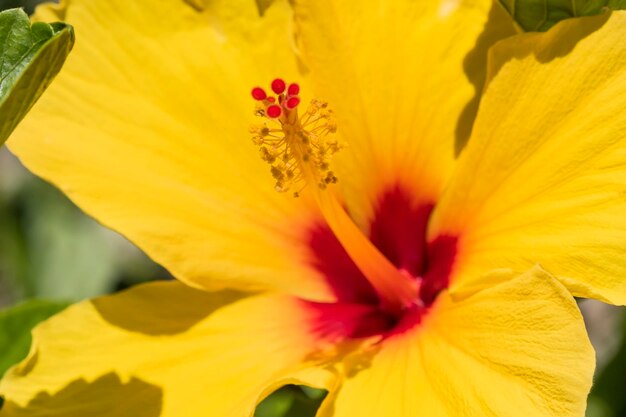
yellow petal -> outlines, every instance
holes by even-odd
[[[5,399],[2,417],[27,416],[32,417],[55,416],[79,417],[92,416],[163,416],[202,416],[239,417],[251,415],[256,403],[279,385],[290,383],[305,383],[324,387],[331,377],[312,368],[308,358],[320,345],[311,328],[311,315],[298,300],[284,296],[247,296],[232,292],[207,293],[189,288],[178,282],[164,282],[140,286],[123,293],[77,304],[36,328],[31,353],[23,363],[9,371],[0,384],[0,393]]]
[[[484,417],[525,417],[530,416],[583,417],[594,366],[594,352],[587,338],[582,318],[572,297],[562,285],[539,268],[457,302],[444,293],[423,322],[415,328],[386,340],[368,356],[354,357],[348,372],[352,371],[344,382],[342,388],[323,405],[319,417],[348,417],[357,416],[380,417],[410,417],[419,416],[440,417],[461,416]]]
[[[300,267],[306,260],[308,249],[303,247],[311,217],[319,215],[311,202],[275,192],[268,166],[260,159],[248,132],[255,104],[250,94],[252,86],[268,83],[276,75],[297,79],[296,60],[291,49],[289,26],[291,11],[284,1],[278,1],[260,18],[254,1],[209,1],[201,13],[182,0],[162,1],[150,5],[122,0],[71,0],[59,6],[40,7],[36,17],[50,19],[55,15],[74,25],[78,37],[75,48],[63,71],[15,134],[9,146],[32,171],[57,185],[88,213],[106,225],[120,231],[179,278],[197,287],[235,287],[248,290],[277,289],[317,299],[329,299],[329,290],[315,270]]]
[[[626,12],[616,12],[610,15],[564,21],[545,34],[527,34],[499,43],[492,52],[490,73],[492,78],[484,96],[469,144],[461,158],[455,176],[436,210],[430,232],[431,236],[445,234],[460,235],[459,256],[456,269],[458,276],[473,276],[493,268],[509,268],[519,273],[537,262],[561,280],[575,295],[599,298],[617,304],[626,304],[626,265],[624,261],[626,236],[626,115],[626,43]],[[478,288],[490,284],[484,281],[475,283]]]
[[[366,230],[382,194],[397,185],[408,189],[416,204],[432,203],[438,196],[451,172],[455,156],[455,142],[464,142],[472,122],[484,75],[487,48],[496,40],[514,32],[509,18],[498,5],[489,0],[388,1],[384,0],[347,1],[337,0],[295,0],[296,30],[305,63],[310,70],[310,77],[319,98],[327,100],[336,112],[339,135],[348,146],[334,158],[333,168],[337,173],[351,213],[361,227]]]

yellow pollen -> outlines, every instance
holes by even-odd
[[[304,113],[299,118],[297,106],[291,109],[283,106],[279,117],[272,117],[268,115],[267,107],[276,106],[273,101],[264,100],[257,103],[255,114],[265,119],[263,123],[251,126],[252,142],[259,147],[259,154],[262,160],[270,165],[270,172],[275,182],[275,189],[279,192],[292,191],[296,198],[308,183],[314,182],[318,188],[325,189],[328,185],[336,183],[338,179],[331,169],[331,160],[334,154],[340,150],[341,146],[334,136],[337,126],[332,112],[327,103],[317,100],[312,100]]]

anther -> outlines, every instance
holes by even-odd
[[[285,91],[286,87],[286,85],[285,81],[279,78],[278,78],[274,80],[273,80],[271,84],[272,91],[276,94],[281,94]]]

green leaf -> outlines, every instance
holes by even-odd
[[[293,405],[295,398],[295,393],[292,387],[286,387],[273,393],[265,399],[258,405],[254,415],[254,417],[284,417]]]
[[[305,386],[287,385],[276,391],[262,401],[257,407],[254,417],[314,417],[327,393],[325,390],[321,390],[310,388]]]
[[[576,17],[597,15],[612,10],[621,10],[626,9],[626,0],[500,0],[500,2],[511,15],[522,30],[530,32],[534,31],[539,32],[546,31],[561,20]]]
[[[48,24],[40,22],[31,24],[28,17],[22,9],[10,9],[0,13],[0,146],[2,144],[59,72],[74,43],[74,33],[71,26],[61,23]]]
[[[59,312],[68,306],[68,303],[55,301],[31,300],[0,312],[0,377],[6,372],[6,370],[26,357],[29,351],[31,342],[31,330],[40,322]]]

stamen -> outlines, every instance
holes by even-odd
[[[316,184],[318,188],[325,189],[328,185],[336,183],[338,179],[330,168],[330,163],[333,155],[340,150],[341,146],[331,134],[336,132],[336,124],[327,103],[314,99],[300,118],[297,111],[301,103],[299,84],[294,83],[287,85],[284,80],[277,78],[271,84],[271,89],[277,96],[268,96],[262,88],[257,87],[252,90],[252,96],[258,102],[256,114],[266,119],[266,123],[274,123],[273,129],[264,123],[261,127],[257,126],[252,129],[254,143],[259,146],[261,158],[270,165],[270,173],[276,182],[275,189],[280,192],[291,191],[296,197],[308,183]]]
[[[275,189],[280,192],[296,189],[293,193],[296,198],[307,184],[315,185],[313,193],[322,212],[333,232],[356,264],[377,291],[381,299],[382,307],[392,313],[399,313],[417,300],[418,289],[417,282],[401,273],[366,237],[350,218],[341,205],[331,193],[322,191],[339,180],[330,168],[331,157],[341,149],[341,145],[333,136],[337,129],[332,112],[325,101],[312,100],[308,108],[301,117],[297,116],[300,101],[298,84],[290,84],[288,88],[282,79],[275,79],[270,86],[277,97],[267,96],[260,100],[261,93],[253,91],[253,97],[258,101],[256,114],[266,119],[263,124],[251,127],[250,131],[253,135],[253,143],[258,146],[261,159],[270,165],[270,173],[276,182]],[[267,122],[273,123],[274,127],[267,126]]]

